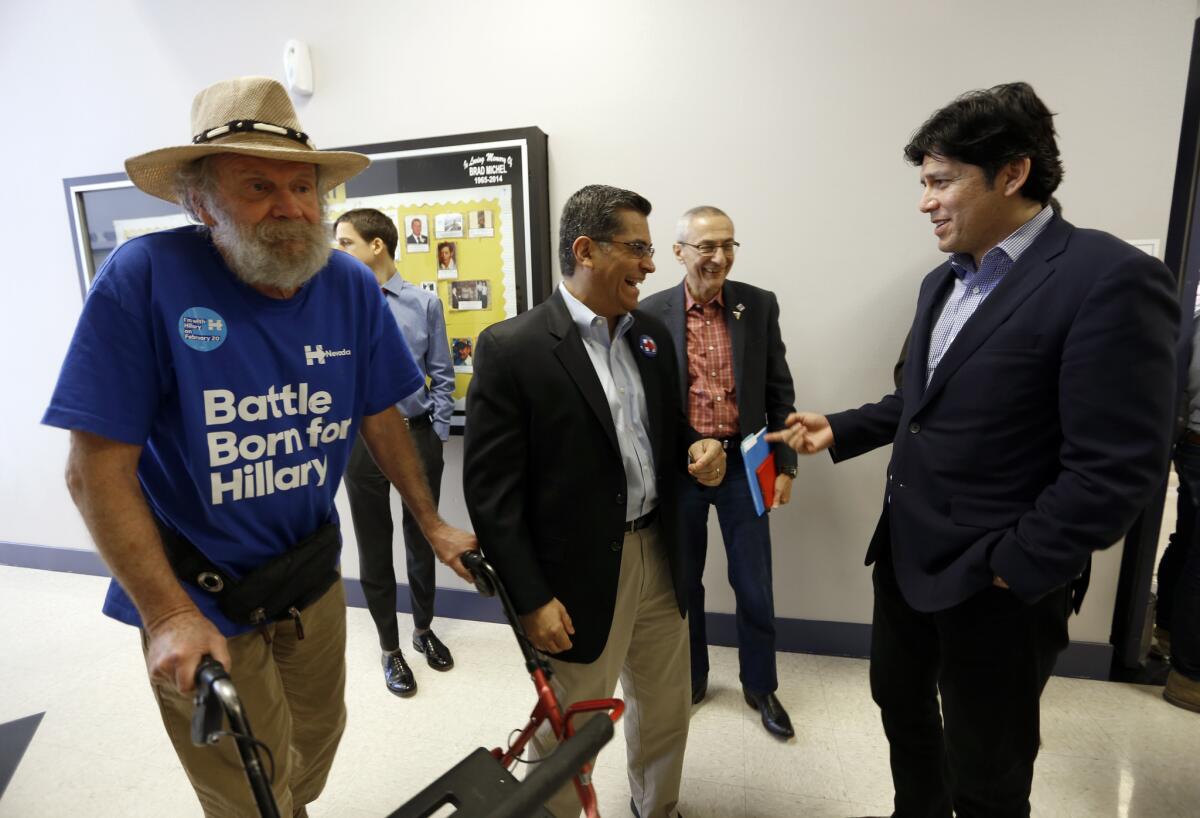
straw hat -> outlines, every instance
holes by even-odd
[[[126,159],[125,167],[131,181],[146,193],[178,204],[174,175],[182,165],[208,155],[230,153],[287,161],[310,163],[321,166],[320,193],[324,193],[364,170],[370,161],[366,155],[344,151],[318,151],[302,129],[288,93],[278,81],[264,77],[243,77],[217,83],[201,91],[194,99],[191,112],[192,144],[160,149]]]

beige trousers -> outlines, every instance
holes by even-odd
[[[552,684],[563,708],[575,701],[611,697],[620,678],[627,707],[622,720],[626,739],[628,775],[631,797],[642,818],[671,818],[676,815],[690,713],[690,671],[687,621],[679,613],[665,551],[659,539],[657,525],[625,535],[612,625],[604,651],[595,662],[584,664],[558,661],[551,657]],[[578,816],[582,808],[572,785],[568,782],[546,806],[558,818]],[[557,745],[547,722],[536,734],[532,743],[535,757],[546,757]],[[586,722],[582,717],[574,720],[577,728]]]
[[[315,800],[323,789],[346,722],[345,696],[346,614],[344,588],[340,580],[317,601],[301,612],[305,638],[299,641],[290,619],[270,625],[271,645],[256,630],[228,640],[232,661],[231,677],[255,737],[269,747],[276,763],[273,790],[281,816],[304,816],[306,805]],[[208,818],[241,817],[258,814],[234,740],[224,737],[216,746],[196,747],[190,740],[191,697],[179,694],[175,689],[152,685],[166,730]],[[262,755],[269,774],[270,762]],[[146,638],[143,630],[142,643],[145,652]]]

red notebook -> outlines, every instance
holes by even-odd
[[[757,432],[744,438],[740,446],[747,479],[747,485],[754,503],[756,512],[760,516],[768,512],[773,504],[776,473],[775,455],[765,439],[766,431],[765,427]]]
[[[776,469],[774,452],[772,452],[757,466],[756,473],[765,509],[770,509],[773,505],[776,476]]]

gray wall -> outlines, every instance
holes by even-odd
[[[733,274],[778,291],[800,406],[829,412],[878,398],[889,386],[891,366],[910,320],[920,276],[939,261],[927,219],[917,213],[917,173],[902,162],[900,148],[925,115],[963,90],[1021,78],[1032,83],[1056,112],[1067,173],[1059,196],[1070,220],[1132,239],[1164,239],[1196,0],[1009,0],[714,3],[706,0],[582,4],[539,0],[443,3],[363,2],[313,4],[219,0],[198,4],[113,0],[93,3],[0,3],[0,107],[10,192],[2,203],[7,262],[0,308],[0,382],[6,385],[0,429],[0,541],[88,549],[91,545],[62,485],[67,434],[38,425],[80,306],[61,178],[115,171],[131,153],[185,141],[192,94],[217,79],[240,74],[280,75],[283,44],[293,36],[311,43],[318,93],[299,107],[303,123],[322,147],[537,124],[550,135],[552,211],[577,187],[595,180],[635,188],[655,202],[650,222],[657,245],[668,250],[675,216],[695,203],[715,203],[733,214],[743,248]],[[793,504],[773,517],[777,611],[782,617],[869,622],[871,590],[861,557],[879,506],[886,450],[834,468],[826,457],[803,461]],[[1073,622],[1075,639],[1107,641],[1118,549],[1103,554],[1084,617]],[[462,525],[460,440],[449,446],[444,514]],[[722,556],[714,554],[708,570],[712,610],[732,611]],[[675,284],[682,271],[665,251],[647,292]],[[458,581],[444,570],[439,582],[454,587]],[[347,574],[358,569],[349,548]]]

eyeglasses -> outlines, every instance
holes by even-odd
[[[628,247],[631,253],[634,257],[639,259],[647,257],[653,257],[656,251],[654,246],[638,241],[596,240],[599,244],[619,244]]]
[[[735,254],[740,245],[737,241],[730,240],[720,244],[709,242],[703,242],[699,244],[693,244],[686,242],[679,242],[679,244],[694,248],[701,256],[711,256],[715,254],[717,249],[721,249],[726,256],[730,256]]]

